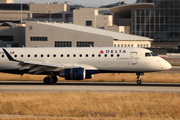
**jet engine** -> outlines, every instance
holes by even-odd
[[[65,69],[62,71],[61,71],[59,76],[61,77],[65,77],[66,80],[84,80],[86,77],[86,72],[84,68],[68,68],[70,69]]]

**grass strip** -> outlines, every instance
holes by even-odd
[[[116,93],[108,92],[63,92],[61,93],[0,93],[0,114],[19,115],[45,116],[56,117],[69,117],[90,118],[94,119],[101,118],[111,118],[115,119],[124,118],[139,120],[140,119],[180,119],[180,93],[168,93],[146,92],[142,93],[130,92],[114,92]]]

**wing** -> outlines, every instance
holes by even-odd
[[[66,68],[62,65],[52,64],[39,62],[35,61],[23,61],[14,59],[6,50],[6,49],[3,48],[4,53],[5,53],[9,60],[10,61],[18,62],[21,67],[20,66],[19,70],[23,70],[29,68],[30,68],[30,71],[27,73],[33,73],[34,71],[34,74],[38,74],[49,71],[53,72],[57,71],[61,71],[59,70]]]

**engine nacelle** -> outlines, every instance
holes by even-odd
[[[86,74],[86,75],[85,79],[89,79],[93,78],[93,75],[91,74]]]
[[[86,73],[84,68],[68,68],[70,69],[66,69],[60,73],[60,77],[65,77],[66,80],[84,80],[86,77]]]

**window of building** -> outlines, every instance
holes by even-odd
[[[123,44],[121,44],[121,47],[123,47]]]
[[[133,44],[131,44],[131,47],[133,47]]]
[[[29,30],[32,30],[34,28],[31,26],[29,26]]]
[[[9,41],[13,41],[14,39],[14,37],[12,36],[0,36],[0,40],[2,40],[4,42]]]
[[[33,41],[48,41],[48,37],[30,37],[30,40]]]
[[[116,47],[116,44],[114,44],[114,47]]]
[[[86,26],[92,26],[92,21],[86,21]]]
[[[70,41],[55,41],[55,47],[72,47],[72,42]]]
[[[89,42],[81,41],[77,41],[77,47],[94,47],[94,42],[90,42],[89,40]]]
[[[53,13],[49,14],[51,13],[33,13],[32,16],[32,18],[51,18],[49,17],[54,18],[62,18],[62,14],[58,13],[59,14]]]

